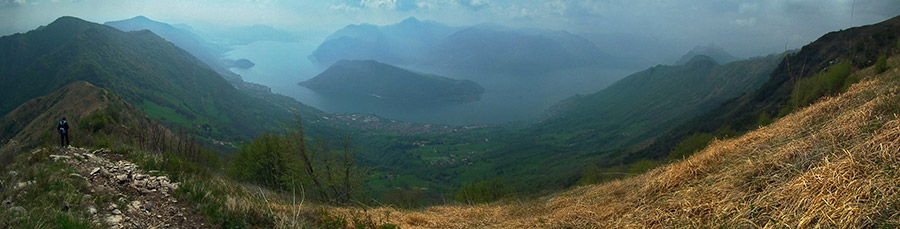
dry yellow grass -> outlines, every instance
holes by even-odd
[[[598,185],[579,187],[565,192],[531,201],[514,203],[499,203],[471,206],[437,206],[422,210],[330,208],[329,213],[350,218],[365,218],[380,222],[396,224],[403,228],[507,228],[562,227],[585,228],[736,227],[761,227],[765,228],[788,227],[867,227],[886,224],[896,226],[900,223],[900,127],[897,111],[900,107],[900,80],[899,59],[895,58],[890,61],[891,70],[874,77],[871,68],[854,73],[865,79],[839,96],[824,99],[804,109],[787,116],[770,125],[736,138],[718,141],[687,159],[658,168],[640,176]]]

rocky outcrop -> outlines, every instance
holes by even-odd
[[[123,206],[114,203],[107,206],[91,206],[87,208],[87,213],[95,218],[95,221],[102,222],[113,228],[206,228],[203,217],[196,214],[193,209],[180,203],[173,195],[174,190],[178,189],[179,183],[171,181],[168,177],[161,175],[156,171],[144,171],[134,164],[123,159],[123,155],[106,150],[91,150],[80,148],[69,147],[49,156],[49,160],[65,162],[78,172],[70,175],[87,181],[92,193],[100,195],[114,196]]]

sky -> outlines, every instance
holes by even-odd
[[[492,23],[514,27],[531,27],[556,30],[565,30],[576,34],[613,35],[627,39],[638,38],[666,45],[659,51],[668,55],[686,52],[696,45],[717,44],[738,57],[750,57],[784,51],[785,45],[790,49],[798,48],[814,40],[825,33],[850,27],[874,23],[900,15],[900,1],[896,0],[292,0],[48,0],[0,0],[0,35],[25,32],[46,24],[61,16],[69,15],[100,23],[143,15],[152,19],[173,24],[183,23],[193,26],[236,26],[264,24],[314,39],[323,39],[329,34],[349,24],[369,23],[379,25],[393,24],[410,17],[458,26],[486,23]]]

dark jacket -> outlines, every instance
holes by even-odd
[[[67,121],[60,121],[57,128],[60,134],[68,134],[69,129],[69,125],[68,125]]]

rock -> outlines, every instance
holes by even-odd
[[[13,205],[11,204],[13,203],[11,198],[9,198],[7,199],[1,202],[3,203],[1,204],[0,205],[1,206],[5,208]]]
[[[148,182],[144,180],[136,180],[131,184],[137,189],[143,189],[148,186]]]
[[[99,172],[102,177],[110,177],[112,176],[112,172],[111,174],[107,169],[101,169],[100,172]]]
[[[18,182],[16,185],[16,189],[20,189],[24,188],[32,183],[29,182],[31,181],[26,181],[28,182]]]
[[[12,212],[20,214],[26,214],[27,212],[25,208],[20,206],[15,206],[10,209]]]
[[[92,169],[89,174],[92,176],[98,173],[101,169],[98,167],[96,167]]]
[[[141,202],[139,201],[132,201],[129,206],[130,210],[132,209],[135,210],[140,210],[142,206]]]
[[[84,180],[87,181],[88,179],[77,173],[70,173],[69,176],[72,177],[76,177]]]
[[[123,174],[115,176],[116,179],[119,184],[124,183],[128,181],[128,176],[126,174]]]
[[[9,176],[14,177],[18,175],[18,172],[13,170],[11,171],[9,171],[8,174]]]
[[[98,211],[97,210],[94,206],[89,206],[86,211],[88,214],[93,215],[97,214]]]
[[[136,174],[135,176],[134,174],[134,179],[137,180],[143,180],[147,178],[148,176],[144,174]]]
[[[117,205],[113,203],[114,204],[110,204],[107,208],[107,210],[111,211],[115,209],[118,209],[118,206]]]
[[[56,161],[70,159],[71,157],[64,155],[51,155],[49,156],[52,161]]]
[[[108,217],[107,216],[106,221],[107,223],[112,226],[112,225],[116,225],[122,222],[123,218],[121,215],[112,215]]]
[[[120,215],[122,214],[121,210],[117,209],[114,209],[112,212],[112,214],[116,215]]]

